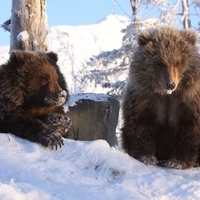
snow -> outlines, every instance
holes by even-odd
[[[29,37],[29,35],[27,31],[24,31],[20,32],[17,36],[17,40],[20,41],[28,41]]]
[[[69,140],[65,139],[65,145],[56,151],[49,150],[42,147],[38,144],[30,142],[9,134],[0,134],[0,155],[1,159],[0,174],[0,199],[9,200],[26,200],[24,199],[33,200],[37,199],[52,200],[63,200],[61,199],[78,200],[83,199],[92,200],[96,199],[101,200],[130,200],[135,199],[139,200],[160,199],[166,200],[181,199],[200,199],[200,174],[198,168],[182,171],[167,169],[156,167],[148,167],[136,160],[132,158],[120,150],[109,146],[106,141],[101,140],[90,142],[85,142]]]
[[[9,46],[0,46],[0,65],[6,62],[9,56],[8,54],[9,50]]]
[[[72,107],[76,105],[76,101],[77,103],[81,98],[81,100],[86,99],[93,100],[97,102],[101,102],[105,101],[106,102],[108,101],[107,97],[103,94],[98,94],[98,96],[93,93],[89,93],[85,94],[87,93],[82,94],[80,93],[81,94],[72,95],[70,96],[68,104]]]
[[[155,166],[147,166],[129,156],[118,147],[110,147],[106,141],[100,140],[90,142],[76,141],[65,139],[64,141],[65,145],[56,151],[45,148],[38,144],[22,139],[11,134],[2,134],[0,136],[0,156],[1,160],[0,169],[0,199],[5,200],[34,200],[38,199],[47,200],[61,200],[65,199],[70,200],[146,200],[193,200],[200,199],[200,168],[195,168],[187,170],[176,170],[163,168]],[[51,33],[49,41],[51,42],[51,49],[59,54],[59,62],[66,77],[68,83],[71,84],[72,79],[72,66],[76,70],[83,63],[93,55],[120,47],[123,34],[119,31],[128,23],[126,19],[110,15],[105,20],[94,25],[71,27],[73,26],[63,26],[51,28]],[[4,63],[8,56],[9,46],[4,47],[0,47],[0,63]],[[75,103],[76,99],[71,98],[71,104]],[[70,43],[70,50],[66,45]]]

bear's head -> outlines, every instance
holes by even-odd
[[[187,70],[192,58],[194,53],[197,52],[195,45],[197,38],[195,33],[191,30],[181,30],[171,27],[160,27],[158,28],[148,29],[142,32],[138,36],[138,47],[135,54],[135,63],[139,66],[144,80],[146,75],[148,81],[151,81],[153,86],[157,93],[170,94],[176,90],[184,74]]]
[[[13,51],[10,56],[7,66],[9,66],[12,74],[10,74],[13,79],[14,84],[18,87],[19,92],[23,93],[23,100],[22,105],[25,109],[29,109],[38,110],[42,108],[46,109],[60,106],[64,104],[67,100],[69,95],[64,77],[61,73],[57,64],[56,64],[58,59],[56,54],[52,52],[48,53],[35,52],[19,51]]]

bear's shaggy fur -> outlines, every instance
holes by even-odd
[[[122,145],[125,151],[130,155],[148,165],[158,165],[171,168],[182,169],[190,168],[200,163],[200,57],[195,45],[197,38],[195,33],[191,30],[181,30],[170,27],[159,27],[152,29],[148,29],[138,35],[138,46],[135,52],[129,71],[129,78],[124,93],[122,107],[124,123],[122,129]]]
[[[7,133],[11,133],[23,138],[36,142],[41,143],[43,146],[57,149],[57,147],[63,145],[63,141],[62,136],[67,137],[67,134],[70,123],[69,119],[66,115],[62,106],[68,99],[68,92],[66,83],[64,77],[61,73],[57,64],[57,55],[52,52],[47,53],[20,51],[13,51],[10,56],[8,62],[0,67],[0,132]]]

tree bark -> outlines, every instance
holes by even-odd
[[[137,4],[136,0],[130,0],[131,5],[133,13],[133,20],[136,26],[137,26],[139,21],[138,17],[138,13]]]
[[[18,50],[41,51],[47,51],[47,39],[48,29],[47,25],[46,8],[46,0],[13,0],[12,3],[11,26],[10,49],[10,51],[18,49]]]
[[[116,128],[118,123],[119,109],[119,101],[115,98],[109,95],[103,94],[83,93],[85,94],[76,94],[70,96],[69,106],[69,110],[67,114],[72,122],[72,126],[69,130],[69,139],[72,139],[84,141],[91,141],[101,139],[106,140],[110,146],[114,146],[118,144],[116,133]]]
[[[189,5],[188,0],[182,0],[182,4],[183,14],[183,26],[186,30],[187,29],[191,27],[190,15],[189,10]]]

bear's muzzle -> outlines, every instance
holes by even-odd
[[[68,95],[68,93],[64,90],[61,91],[61,92],[47,96],[46,98],[45,96],[45,102],[48,106],[57,107],[63,105],[67,99]]]

